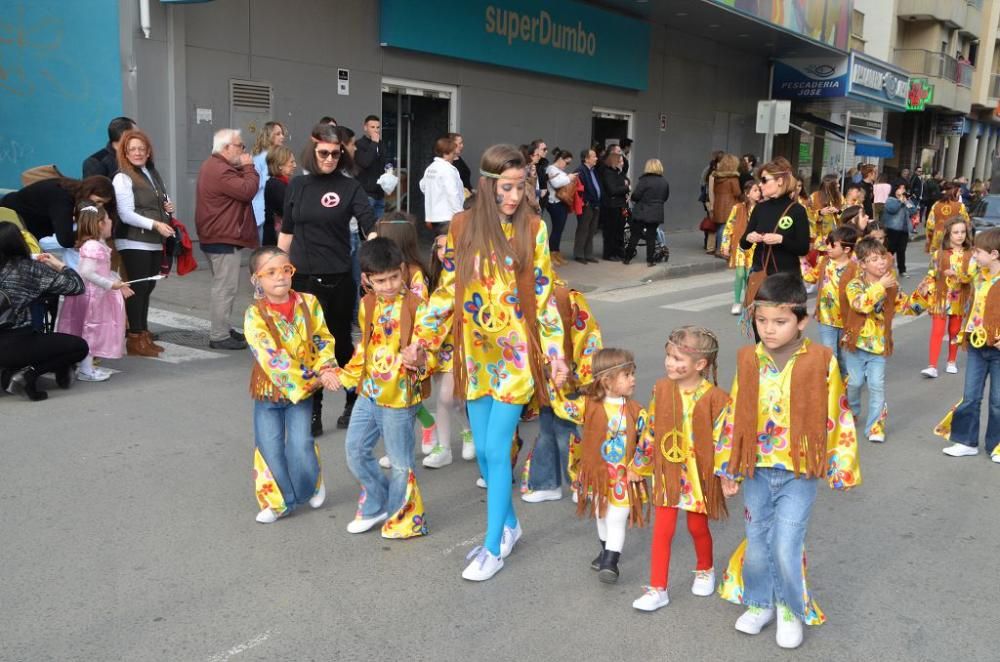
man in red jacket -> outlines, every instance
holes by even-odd
[[[235,296],[238,289],[240,266],[240,249],[258,247],[258,236],[251,202],[258,189],[259,177],[238,130],[222,129],[214,133],[212,154],[201,166],[197,181],[195,222],[202,250],[206,255],[212,274],[210,348],[240,350],[247,347],[242,333],[233,329],[230,323]]]

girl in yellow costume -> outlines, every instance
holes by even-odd
[[[839,215],[844,206],[844,201],[840,191],[839,177],[831,174],[823,177],[820,188],[812,193],[808,207],[811,224],[814,228],[813,233],[815,250],[825,251],[827,246],[827,236],[839,224]]]
[[[244,323],[245,335],[254,359],[250,383],[250,394],[254,401],[254,429],[255,435],[254,476],[257,499],[261,510],[255,519],[261,523],[270,523],[304,503],[318,509],[325,501],[325,489],[320,473],[318,450],[311,433],[312,394],[323,387],[334,388],[334,340],[326,326],[321,307],[313,295],[291,291],[291,280],[295,270],[285,252],[275,247],[266,247],[255,250],[250,259],[251,281],[254,285],[256,302],[247,308]]]
[[[542,404],[547,404],[545,367],[547,362],[556,386],[561,386],[569,373],[563,354],[563,330],[552,292],[553,275],[545,226],[532,208],[526,192],[525,159],[515,147],[495,144],[482,155],[476,199],[472,209],[454,216],[449,232],[441,281],[429,301],[418,311],[413,343],[402,353],[408,366],[416,368],[425,362],[427,351],[438,351],[451,331],[455,346],[454,373],[456,396],[465,398],[481,473],[487,484],[487,527],[484,545],[471,551],[463,578],[474,581],[488,580],[499,571],[522,533],[512,504],[510,451],[521,411],[537,392]]]
[[[722,242],[720,249],[721,254],[728,259],[728,268],[735,269],[734,280],[734,303],[731,309],[732,314],[737,315],[741,313],[743,304],[743,291],[746,284],[748,272],[752,264],[754,245],[745,250],[740,247],[739,242],[746,230],[748,220],[753,208],[761,199],[760,185],[753,179],[746,181],[743,187],[743,201],[733,206],[723,231]]]
[[[925,252],[932,253],[940,249],[944,233],[944,228],[951,219],[960,217],[969,222],[967,210],[961,200],[961,190],[959,186],[951,182],[942,184],[942,197],[932,206],[926,221],[926,237]]]
[[[644,480],[630,468],[646,424],[646,413],[641,404],[631,398],[635,388],[635,363],[632,353],[621,349],[605,348],[597,352],[593,362],[593,382],[585,402],[582,442],[571,449],[579,455],[571,458],[571,476],[575,474],[579,516],[588,513],[595,518],[602,552],[591,564],[602,582],[615,583],[619,575],[618,563],[625,539],[626,528],[629,523],[643,525],[642,509],[645,501]]]

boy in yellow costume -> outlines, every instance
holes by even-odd
[[[776,641],[781,648],[797,648],[803,640],[803,622],[818,625],[826,620],[809,593],[805,572],[804,543],[819,478],[825,478],[833,489],[847,489],[861,484],[853,417],[845,402],[844,387],[837,362],[830,349],[814,343],[801,335],[808,323],[805,287],[796,274],[780,273],[767,277],[753,300],[753,314],[762,343],[740,349],[726,420],[715,450],[715,470],[727,498],[735,495],[743,484],[746,538],[731,558],[719,592],[724,599],[749,607],[736,623],[737,630],[754,636],[777,616]]]
[[[409,343],[420,298],[410,291],[404,277],[404,259],[400,248],[390,239],[381,237],[364,242],[358,254],[364,284],[372,290],[362,299],[358,314],[362,337],[350,362],[335,374],[340,386],[357,388],[359,393],[347,432],[345,449],[348,467],[364,488],[356,518],[346,526],[349,533],[363,533],[382,523],[382,537],[395,539],[421,536],[427,533],[422,501],[412,469],[414,444],[414,420],[423,396],[421,384],[424,375],[410,373],[403,365],[400,352]],[[391,463],[391,476],[387,479],[371,452],[381,437]]]
[[[291,291],[291,280],[295,270],[284,251],[272,246],[255,250],[250,259],[251,280],[255,288],[256,302],[247,309],[244,322],[246,338],[254,359],[249,392],[254,400],[254,425],[255,439],[254,468],[255,489],[260,510],[255,520],[261,523],[272,523],[298,506],[308,502],[314,508],[319,508],[325,500],[325,490],[320,473],[318,450],[311,432],[312,394],[323,387],[334,388],[334,340],[326,326],[321,307],[313,295]]]

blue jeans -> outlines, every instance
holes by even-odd
[[[550,252],[560,252],[560,246],[568,215],[568,208],[563,202],[555,202],[548,205],[548,210],[552,220],[552,230],[549,237],[549,244]]]
[[[975,348],[970,346],[967,355],[963,399],[953,414],[950,437],[951,441],[974,447],[978,446],[981,406],[988,376],[990,381],[985,446],[987,452],[992,453],[1000,443],[1000,351],[992,347]]]
[[[848,401],[856,422],[861,420],[861,391],[866,382],[868,389],[868,407],[867,418],[864,430],[866,435],[870,435],[874,426],[879,420],[885,407],[885,370],[886,360],[884,355],[875,354],[859,349],[843,352],[847,367],[848,377],[847,391]]]
[[[510,456],[513,439],[524,405],[499,402],[488,396],[467,402],[467,411],[476,449],[478,465],[482,476],[487,483],[487,527],[484,545],[490,553],[499,556],[501,539],[504,527],[515,528],[518,522],[514,509],[512,497],[512,469]]]
[[[773,609],[776,601],[785,605],[802,620],[805,620],[803,561],[803,548],[809,519],[816,495],[818,479],[795,478],[795,473],[783,469],[757,467],[753,477],[743,481],[747,546],[743,566],[743,602],[748,606]]]
[[[399,409],[380,406],[371,398],[359,396],[354,406],[347,432],[345,448],[348,468],[365,490],[366,497],[361,510],[362,518],[370,518],[385,513],[391,516],[404,505],[408,478],[413,462],[414,438],[414,420],[418,405]],[[387,478],[374,458],[373,450],[379,439],[383,439],[385,449],[392,465],[391,477]]]
[[[312,399],[307,398],[294,405],[286,401],[278,402],[254,400],[254,425],[255,443],[279,487],[288,510],[307,502],[315,493],[320,470],[311,429]]]
[[[368,196],[368,200],[371,207],[374,213],[376,220],[380,219],[384,216],[385,206],[385,202],[384,198],[378,199]]]
[[[531,456],[531,463],[529,477],[529,489],[534,490],[550,490],[559,488],[563,483],[569,485],[571,481],[568,471],[568,460],[569,444],[571,435],[579,432],[576,425],[555,415],[552,407],[542,407],[540,411],[540,433]]]
[[[833,350],[834,356],[836,357],[842,376],[846,376],[847,369],[844,357],[844,351],[840,344],[843,334],[843,329],[835,326],[819,323],[818,325],[821,344]]]

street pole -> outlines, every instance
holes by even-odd
[[[843,153],[841,169],[841,190],[846,191],[847,184],[846,180],[848,143],[849,135],[849,130],[851,115],[851,111],[847,110],[845,117],[845,122],[843,140]]]
[[[762,162],[767,163],[771,161],[773,149],[773,142],[775,135],[775,121],[777,102],[773,100],[768,101],[769,110],[768,127],[765,139]]]

